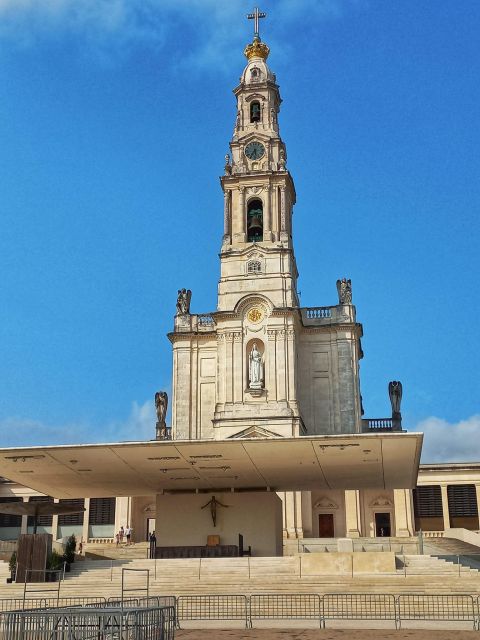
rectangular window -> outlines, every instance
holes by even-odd
[[[69,514],[59,515],[58,522],[59,526],[74,525],[83,525],[84,516],[84,512],[82,512]],[[82,508],[84,507],[84,499],[62,499],[59,501],[61,505],[65,505]]]
[[[115,524],[115,510],[116,500],[115,496],[110,498],[92,498],[90,501],[90,506],[89,525],[100,525]]]
[[[413,491],[414,512],[415,518],[430,517],[443,517],[441,489],[439,485],[434,485],[430,486],[422,486],[416,487]]]
[[[478,516],[478,509],[475,485],[471,484],[464,485],[450,485],[447,487],[448,501],[450,517],[474,517]]]
[[[0,527],[21,527],[22,519],[22,515],[4,514],[0,513]],[[3,503],[4,502],[22,502],[22,498],[16,497],[6,497],[1,499]]]
[[[52,527],[52,515],[40,515],[38,518],[38,526],[45,527]],[[30,503],[43,503],[48,502],[53,503],[53,498],[48,496],[32,496],[29,500]],[[28,527],[34,527],[34,516],[28,516]]]

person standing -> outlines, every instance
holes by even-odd
[[[127,524],[125,529],[126,543],[127,546],[130,546],[131,542],[131,538],[132,530],[128,524]]]
[[[150,534],[149,539],[150,547],[149,551],[150,551],[149,555],[150,559],[154,559],[156,555],[156,540],[155,531],[154,531]]]
[[[123,543],[124,533],[124,528],[122,525],[119,532],[119,539],[121,544]]]

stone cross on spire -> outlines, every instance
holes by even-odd
[[[266,17],[266,13],[260,11],[257,6],[252,13],[246,15],[248,19],[253,19],[254,21],[254,39],[256,39],[260,40],[259,31],[259,19],[264,18]]]

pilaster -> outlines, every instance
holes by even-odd
[[[361,534],[361,517],[360,494],[359,490],[345,490],[345,510],[346,532],[346,536],[350,538],[358,538]]]
[[[394,489],[395,530],[395,535],[398,537],[408,537],[414,535],[413,515],[411,491],[407,489]]]

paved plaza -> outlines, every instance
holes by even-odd
[[[472,640],[480,635],[475,631],[448,630],[440,631],[436,629],[425,630],[421,629],[390,630],[352,629],[344,630],[294,629],[282,630],[278,629],[222,630],[218,629],[201,630],[191,629],[176,631],[175,638],[181,640],[315,640],[450,640]]]

